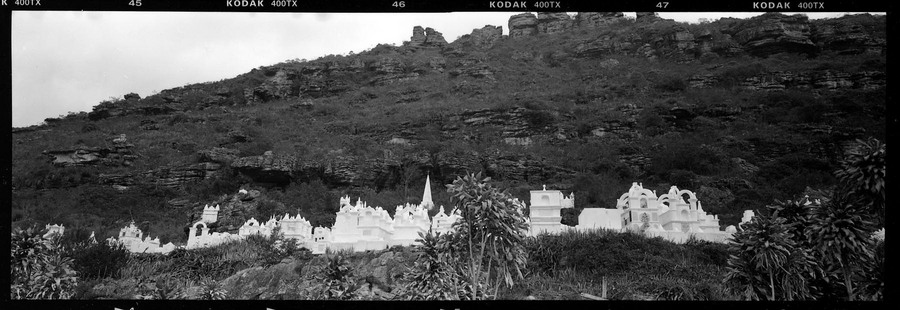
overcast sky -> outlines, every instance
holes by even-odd
[[[511,12],[411,13],[406,14],[364,13],[339,14],[275,13],[83,12],[56,12],[12,11],[12,126],[22,127],[40,123],[46,118],[73,112],[88,111],[102,100],[134,92],[143,97],[166,89],[190,84],[231,78],[255,68],[297,58],[313,59],[329,54],[344,54],[369,49],[380,43],[399,44],[411,37],[413,26],[431,27],[442,33],[448,42],[485,25],[503,26],[504,34],[508,34],[507,23]],[[762,13],[660,13],[661,17],[695,23],[699,18],[717,19],[726,16],[746,18]],[[839,17],[845,13],[810,13],[810,18]]]

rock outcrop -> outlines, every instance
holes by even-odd
[[[639,23],[650,22],[661,20],[656,12],[636,12],[636,17],[635,21]]]
[[[203,180],[214,176],[221,168],[220,164],[208,162],[185,165],[166,166],[151,170],[134,174],[126,173],[100,174],[98,180],[100,184],[122,187],[127,187],[135,185],[154,185],[172,188],[178,188],[186,184]]]
[[[292,90],[293,80],[297,78],[296,73],[285,70],[267,70],[265,73],[268,77],[261,85],[254,88],[246,89],[244,95],[248,104],[256,104],[278,99],[288,98],[292,95],[296,95],[296,91]]]
[[[493,46],[495,42],[502,38],[502,26],[495,26],[487,25],[479,29],[474,29],[471,34],[462,35],[457,41],[453,42],[465,46],[470,46],[476,49],[481,50],[487,49]]]
[[[752,90],[782,90],[791,88],[802,89],[823,89],[828,90],[851,89],[874,89],[886,86],[886,77],[884,72],[876,71],[865,71],[854,73],[829,71],[795,73],[787,72],[773,72],[769,74],[753,77],[747,79],[741,83],[742,87]]]
[[[92,111],[86,114],[89,120],[95,121],[107,118],[128,115],[143,115],[147,116],[168,114],[179,110],[168,104],[160,104],[153,102],[145,102],[138,94],[130,93],[124,96],[125,99],[104,101],[93,107]]]
[[[225,148],[217,148],[219,147],[206,150],[202,150],[197,152],[200,162],[213,162],[225,164],[231,165],[229,164],[239,157],[239,151],[237,150]]]
[[[763,15],[741,23],[739,30],[733,35],[735,40],[742,45],[745,50],[752,55],[764,57],[773,54],[785,52],[811,54],[817,53],[818,47],[811,40],[811,29],[808,18],[804,15],[784,15],[776,13],[767,13]]]
[[[553,34],[569,30],[573,28],[575,24],[575,20],[566,13],[564,12],[559,12],[549,13],[539,12],[537,15],[537,32],[543,34]]]
[[[124,134],[112,140],[113,147],[93,147],[81,146],[76,148],[63,150],[47,150],[42,153],[48,157],[54,166],[68,167],[69,166],[81,166],[101,164],[108,166],[131,166],[134,160],[138,158],[132,151],[133,144],[129,144]]]
[[[877,29],[871,29],[862,23],[853,21],[860,17],[850,16],[840,18],[823,20],[813,24],[813,33],[812,38],[820,49],[833,51],[839,54],[845,54],[849,55],[858,54],[882,54],[886,45],[885,39],[873,36]],[[878,19],[867,14],[861,16],[873,19]]]
[[[625,20],[623,12],[579,12],[575,17],[575,23],[577,27],[588,28],[599,28],[614,23]]]
[[[447,45],[446,41],[441,33],[431,28],[424,28],[424,29],[420,26],[415,26],[413,29],[413,35],[408,42],[408,46],[413,47],[442,47]]]
[[[520,14],[514,15],[508,20],[509,36],[511,38],[533,35],[537,33],[537,26],[538,22],[536,16],[530,13],[524,13]]]
[[[275,155],[270,152],[266,152],[266,154],[259,156],[244,157],[233,160],[231,167],[240,172],[251,177],[258,182],[271,183],[285,183],[290,182],[292,173],[298,161],[296,157],[289,155]]]

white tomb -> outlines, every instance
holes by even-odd
[[[228,242],[242,239],[242,236],[228,233],[222,233],[216,232],[210,233],[206,223],[199,221],[190,227],[189,232],[188,241],[185,249],[193,249],[213,246],[223,244]]]
[[[452,231],[452,226],[460,217],[461,211],[455,208],[451,211],[449,215],[445,213],[444,206],[440,206],[439,212],[432,218],[432,223],[431,229],[436,233],[447,233]]]
[[[534,190],[530,192],[531,196],[530,221],[529,235],[534,236],[544,232],[551,233],[557,233],[562,231],[561,217],[560,210],[563,208],[570,208],[574,207],[574,196],[565,197],[560,190],[547,190],[545,185],[542,190]]]
[[[309,221],[305,219],[298,214],[292,217],[288,214],[285,214],[278,222],[278,226],[280,226],[284,237],[287,238],[295,239],[301,244],[311,240],[312,238],[312,226]]]
[[[208,224],[215,223],[217,220],[218,213],[220,210],[219,206],[212,207],[208,205],[207,205],[203,207],[203,212],[201,216],[201,221],[203,221]]]
[[[143,232],[135,226],[133,220],[129,225],[121,229],[117,240],[112,238],[106,240],[111,244],[120,243],[129,251],[133,253],[147,253],[166,254],[175,249],[175,245],[170,242],[165,245],[160,245],[159,237],[151,239],[149,236],[143,237]]]

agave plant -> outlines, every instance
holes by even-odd
[[[853,278],[862,272],[863,262],[872,261],[875,242],[871,236],[875,229],[875,225],[866,219],[866,210],[850,202],[846,196],[838,196],[827,204],[815,209],[812,223],[808,230],[811,244],[815,244],[823,262],[830,265],[838,266],[841,272],[848,299],[854,300],[856,294],[853,287]]]
[[[803,248],[797,243],[785,218],[761,215],[755,217],[744,229],[733,236],[734,243],[730,244],[730,254],[725,282],[732,292],[748,300],[800,300],[813,298],[807,284],[808,280],[814,278],[819,269],[811,251]]]

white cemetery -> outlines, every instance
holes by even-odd
[[[678,243],[686,242],[692,235],[696,239],[716,242],[725,242],[737,230],[732,226],[727,227],[725,231],[720,230],[717,216],[706,213],[693,192],[686,190],[679,190],[676,186],[672,186],[667,194],[657,197],[655,192],[645,189],[638,183],[633,183],[632,187],[616,201],[616,209],[594,208],[584,208],[578,218],[579,224],[573,228],[579,230],[602,229],[643,233],[649,237],[660,237]],[[574,194],[566,198],[559,190],[547,190],[545,186],[541,191],[531,191],[531,224],[529,234],[533,236],[546,232],[553,233],[572,228],[560,224],[560,209],[574,207]],[[744,222],[748,221],[752,216],[752,210],[745,213]]]
[[[294,239],[317,255],[330,251],[350,250],[356,252],[385,249],[394,245],[408,246],[416,243],[420,233],[434,232],[447,233],[460,217],[460,210],[454,209],[448,213],[442,205],[432,219],[427,213],[434,205],[431,196],[430,177],[427,177],[422,202],[416,205],[408,203],[394,207],[393,216],[384,208],[368,206],[360,197],[353,204],[349,196],[342,197],[333,227],[314,227],[300,215],[273,217],[262,223],[254,218],[247,220],[236,234],[224,232],[211,232],[207,225],[217,221],[220,207],[204,206],[200,220],[190,227],[185,249],[203,248],[243,239],[252,235],[269,235],[278,227],[285,238]],[[667,194],[658,196],[638,183],[633,183],[632,187],[617,200],[615,209],[597,208],[586,208],[579,214],[577,226],[572,227],[561,224],[561,208],[575,208],[574,192],[567,196],[558,190],[534,190],[530,192],[530,215],[526,220],[529,224],[528,235],[535,236],[544,233],[554,234],[569,230],[581,230],[604,229],[622,232],[627,231],[641,233],[649,237],[660,237],[678,243],[686,242],[690,237],[715,242],[725,242],[739,229],[729,225],[724,231],[720,229],[718,216],[706,213],[693,192],[672,186]],[[171,243],[161,246],[158,238],[143,237],[143,232],[132,223],[128,227],[122,228],[117,239],[111,238],[107,241],[122,243],[133,253],[169,253],[177,247]],[[63,234],[64,227],[58,225],[47,226],[49,233]],[[743,214],[742,224],[752,220],[753,211],[747,210]]]
[[[345,250],[354,251],[381,250],[395,245],[408,246],[414,244],[419,237],[419,233],[427,233],[430,229],[444,233],[450,231],[452,225],[459,217],[459,210],[454,210],[447,214],[443,206],[432,220],[427,213],[434,205],[431,196],[430,177],[427,177],[422,202],[417,205],[409,203],[395,207],[393,218],[384,208],[369,206],[360,199],[351,204],[351,198],[347,196],[340,198],[340,209],[336,216],[335,223],[332,228],[320,227],[313,228],[311,223],[298,214],[294,216],[287,214],[279,218],[272,217],[263,224],[253,218],[246,221],[237,234],[210,232],[206,225],[215,221],[219,207],[204,206],[202,218],[190,228],[186,249],[192,249],[212,246],[258,234],[268,236],[278,226],[285,237],[294,239],[317,255],[328,250],[336,251]]]

